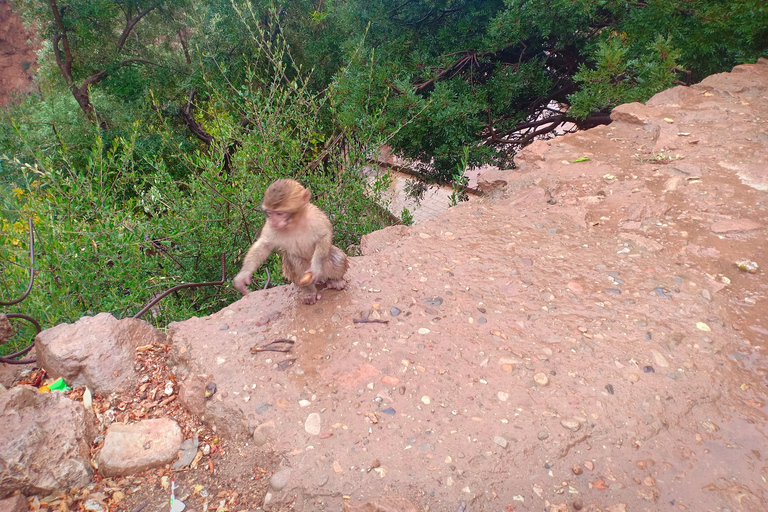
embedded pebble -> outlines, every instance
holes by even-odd
[[[434,445],[433,445],[429,443],[424,443],[420,445],[419,445],[418,449],[421,451],[434,451]]]
[[[332,322],[337,322],[337,323],[341,321],[341,317],[339,315],[335,314],[331,317]]]
[[[581,466],[577,464],[572,466],[572,472],[576,475],[581,475],[583,472],[583,470]]]
[[[477,323],[480,324],[484,324],[488,321],[483,317],[479,317],[477,320]]]
[[[708,301],[711,301],[711,296],[710,292],[706,289],[702,289],[701,293],[702,297]]]
[[[506,448],[508,444],[508,441],[504,438],[500,436],[495,436],[494,439],[494,443],[503,448]]]
[[[228,330],[229,328],[228,324],[225,324],[220,327],[220,330]]]
[[[585,467],[590,471],[594,470],[594,463],[591,461],[585,461],[584,463],[584,467]]]
[[[292,468],[284,468],[272,475],[270,479],[270,484],[271,488],[277,491],[281,490],[286,487],[292,473]]]
[[[667,294],[665,289],[664,289],[660,287],[658,287],[654,288],[654,290],[657,294],[658,296],[671,299],[673,297],[672,296]]]
[[[566,428],[574,432],[578,431],[581,427],[581,423],[575,419],[571,418],[567,418],[560,421],[561,425]]]
[[[321,418],[319,413],[310,413],[305,422],[305,431],[311,435],[319,435],[321,431]]]
[[[611,294],[619,295],[621,294],[621,290],[613,288],[606,288],[605,291],[606,293]]]
[[[702,331],[709,332],[711,331],[711,329],[706,323],[702,322],[697,322],[696,326],[697,328],[698,329]]]
[[[543,430],[539,432],[538,431],[537,438],[540,440],[545,440],[550,437],[550,433],[548,431],[544,430]]]
[[[399,378],[392,376],[387,375],[381,379],[381,382],[388,385],[392,385],[393,386],[398,384],[399,382]]]
[[[423,335],[426,334],[430,333],[430,330],[426,328],[419,328],[418,331],[418,333]]]
[[[426,405],[429,405],[431,402],[430,397],[426,396],[422,396],[421,401],[423,403]]]
[[[628,374],[628,380],[632,381],[633,382],[638,382],[639,380],[640,379],[638,374],[633,372]]]
[[[543,387],[548,385],[549,384],[549,380],[548,376],[544,373],[543,372],[539,372],[534,375],[534,380],[537,385]]]
[[[644,373],[655,373],[655,369],[651,366],[644,366],[643,369]]]
[[[499,391],[497,394],[498,399],[503,402],[508,400],[510,394],[502,391]]]
[[[396,307],[391,307],[390,311],[390,315],[393,317],[397,317],[401,312],[401,310]]]
[[[432,298],[425,300],[424,303],[425,305],[433,307],[438,307],[443,304],[443,299],[440,297],[432,297]]]
[[[670,366],[669,362],[666,357],[656,350],[651,350],[651,354],[652,354],[657,365],[665,368]]]

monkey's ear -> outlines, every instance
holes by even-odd
[[[309,189],[304,189],[301,196],[302,202],[306,203],[310,203],[311,193]]]

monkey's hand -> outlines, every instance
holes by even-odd
[[[237,274],[233,280],[234,287],[244,295],[247,295],[249,292],[247,286],[251,284],[252,280],[252,272],[242,271]]]
[[[313,266],[306,271],[306,273],[311,273],[312,277],[308,284],[316,284],[321,281],[325,279],[321,268],[317,268],[317,269]]]

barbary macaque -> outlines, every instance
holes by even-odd
[[[332,244],[333,228],[327,216],[318,208],[310,202],[310,191],[293,179],[278,179],[267,188],[262,203],[262,208],[267,217],[259,238],[251,247],[244,258],[242,268],[233,281],[235,288],[245,295],[248,291],[247,286],[251,283],[253,274],[275,249],[279,252],[283,265],[282,272],[284,277],[300,287],[301,298],[304,303],[311,305],[321,298],[316,285],[324,281],[328,289],[343,290],[347,284],[343,277],[348,268],[348,259],[342,250]]]

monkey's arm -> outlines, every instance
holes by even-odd
[[[274,247],[271,238],[267,233],[263,233],[261,237],[252,245],[245,256],[241,270],[234,278],[233,283],[236,289],[244,295],[248,293],[247,287],[251,282],[253,274],[267,258],[271,253]]]
[[[312,272],[312,284],[325,279],[325,264],[328,258],[332,244],[332,228],[328,219],[322,219],[324,220],[318,228],[319,236],[315,243],[311,261],[311,268],[307,271]]]

